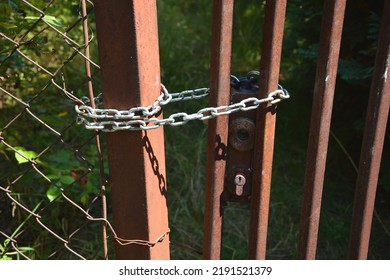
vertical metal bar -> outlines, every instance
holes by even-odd
[[[251,203],[251,214],[249,244],[249,259],[265,259],[270,195],[272,168],[274,141],[275,123],[276,119],[275,104],[259,108],[257,116],[257,127],[255,144],[254,159],[253,181]],[[266,1],[265,10],[265,20],[263,30],[263,42],[260,69],[259,94],[259,98],[263,98],[267,96],[269,92],[277,89],[278,85],[281,55],[286,6],[286,0],[276,0],[274,1]]]
[[[340,46],[346,1],[347,0],[325,0],[320,39],[320,46],[317,67],[312,110],[311,122],[307,154],[306,169],[304,187],[304,196],[302,209],[298,249],[298,259],[315,259],[319,224],[321,203],[325,169],[333,102]]]
[[[102,227],[103,253],[103,258],[108,259],[107,229],[107,222],[106,224],[107,216],[107,209],[106,192],[104,168],[103,158],[101,146],[100,135],[96,130],[95,135],[95,140],[98,157],[99,164],[100,182],[101,195],[102,205],[102,216],[104,220]],[[83,30],[84,34],[85,54],[86,57],[85,62],[85,66],[86,72],[89,97],[91,101],[91,107],[95,109],[94,94],[92,80],[91,68],[89,59],[90,59],[89,39],[88,20],[86,1],[82,0],[81,2],[82,10]]]
[[[365,127],[356,189],[355,200],[351,230],[349,254],[349,259],[367,259],[371,228],[378,178],[387,122],[389,113],[390,97],[390,16],[390,1],[385,1],[385,5],[382,16],[382,22],[375,64],[375,68],[372,80]]]
[[[161,93],[158,41],[157,16],[156,0],[119,0],[115,1],[95,0],[95,9],[104,100],[105,108],[127,109],[136,106],[146,106],[152,104]],[[119,238],[130,240],[136,239],[154,242],[169,231],[166,198],[165,162],[163,128],[151,131],[124,131],[107,134],[108,155],[113,219],[114,228]],[[169,241],[166,237],[154,246],[147,246],[136,244],[125,245],[116,244],[116,255],[118,259],[169,259]]]
[[[206,179],[205,210],[204,229],[203,254],[204,259],[219,259],[221,250],[222,218],[222,209],[223,203],[222,194],[224,187],[224,182],[226,159],[226,151],[228,135],[228,116],[223,116],[208,121],[208,127],[207,168]],[[210,106],[217,106],[229,104],[230,96],[230,75],[232,36],[234,0],[215,0],[213,11],[213,24],[211,54],[211,65]]]

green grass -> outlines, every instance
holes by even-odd
[[[286,33],[281,72],[281,83],[290,91],[292,98],[284,102],[278,108],[268,238],[267,259],[292,259],[296,258],[306,159],[306,151],[311,105],[311,95],[314,85],[316,45],[301,45],[310,41],[298,32],[297,20],[304,12],[309,19],[311,36],[319,31],[320,15],[300,8],[293,3],[288,8],[286,27]],[[190,122],[185,127],[165,128],[168,189],[169,215],[171,229],[172,259],[201,258],[204,199],[207,129],[201,122]],[[173,91],[209,85],[209,72],[212,1],[188,1],[180,5],[175,5],[174,1],[160,1],[159,6],[160,15],[159,22],[162,80],[168,88]],[[356,176],[349,160],[351,156],[356,158],[360,145],[360,137],[351,138],[346,136],[349,130],[353,130],[352,122],[358,122],[362,115],[345,110],[342,92],[350,86],[342,81],[338,81],[342,88],[335,98],[335,114],[339,120],[332,128],[336,137],[340,137],[340,142],[330,137],[328,162],[324,186],[324,192],[319,234],[317,259],[345,259],[347,254],[350,224],[351,220]],[[231,73],[240,76],[251,70],[258,69],[260,61],[261,29],[263,17],[263,6],[255,1],[236,2],[236,7],[232,65]],[[249,206],[230,203],[225,210],[222,255],[223,259],[247,259],[249,216]],[[373,236],[369,258],[389,258],[388,253],[375,249],[389,243],[389,235],[385,233],[389,226],[388,214],[383,224],[378,226],[378,219],[374,218]],[[184,104],[174,104],[163,113],[168,116],[173,110],[192,112],[208,104],[204,101],[194,101]],[[342,117],[349,118],[350,123],[343,124]],[[352,150],[345,151],[340,148],[343,144]],[[362,99],[360,103],[363,111],[366,105]],[[306,51],[306,56],[301,52]]]

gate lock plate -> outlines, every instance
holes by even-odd
[[[229,116],[229,128],[226,166],[224,190],[226,201],[235,202],[249,202],[252,189],[252,174],[253,152],[255,139],[256,121],[256,110],[249,111],[239,111]],[[234,77],[231,81],[230,94],[230,103],[237,103],[244,99],[251,97],[258,97],[259,89],[257,83],[257,79],[253,77],[244,77],[238,79]]]

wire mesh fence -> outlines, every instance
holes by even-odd
[[[0,53],[0,127],[0,259],[60,259],[107,258],[110,235],[106,238],[105,227],[111,228],[107,218],[104,165],[99,148],[100,142],[99,135],[77,126],[74,105],[81,102],[81,97],[99,89],[99,66],[90,58],[89,46],[95,43],[93,32],[93,3],[89,1],[53,1],[10,1],[0,3],[1,16],[0,33],[1,42]],[[96,52],[92,51],[91,57],[96,57]],[[112,231],[111,237],[117,235]]]
[[[114,257],[113,243],[121,245],[135,244],[151,247],[167,238],[169,231],[164,232],[154,240],[126,240],[116,234],[110,222],[111,207],[105,203],[110,197],[106,162],[102,152],[105,148],[105,141],[98,132],[77,125],[82,119],[77,120],[75,105],[85,105],[95,110],[94,97],[100,93],[100,70],[96,62],[97,54],[93,2],[88,0],[7,0],[0,3],[0,259],[103,259]],[[182,150],[178,149],[175,141],[167,141],[171,154],[167,165],[171,176],[168,185],[176,186],[169,205],[172,228],[172,252],[184,251],[187,256],[198,258],[202,255],[200,230],[204,215],[198,198],[203,196],[204,177],[200,174],[203,170],[206,127],[201,127],[202,134],[194,130],[191,135],[200,134],[197,142],[188,135]],[[276,173],[284,176],[275,176],[276,195],[280,201],[271,206],[271,212],[282,214],[270,218],[271,243],[276,245],[266,253],[275,258],[295,255],[295,233],[298,223],[294,219],[299,216],[299,203],[295,203],[295,212],[287,197],[295,201],[300,193],[290,198],[291,189],[284,186],[302,184],[297,171],[289,166],[304,166],[304,159],[296,160],[297,148],[291,149],[290,134],[286,132],[285,154],[276,156]],[[188,54],[181,49],[181,60],[169,44],[165,48],[165,57],[176,57],[171,69],[165,68],[165,79],[169,81],[168,88],[177,82],[176,70],[180,68],[183,76],[190,75],[175,63],[180,60],[186,65],[197,65],[187,62],[193,51],[187,44],[179,44],[174,40],[159,40],[182,45],[189,50]],[[237,242],[239,235],[241,244],[248,245],[245,234],[249,229],[238,229],[237,214],[229,208],[227,212],[232,218],[230,224],[225,223],[224,236]],[[335,227],[332,218],[325,246],[330,251],[344,243],[340,228],[347,233],[349,227],[340,219]],[[203,118],[200,114],[179,114],[176,124],[184,124],[189,120]],[[146,142],[145,147],[153,167],[156,162],[150,142]],[[170,134],[166,132],[167,140],[183,137],[191,129]],[[388,230],[374,209],[375,214],[386,234],[388,241]],[[154,122],[156,129],[159,125],[176,123],[173,118],[160,123]],[[192,156],[197,166],[181,164]],[[302,116],[295,119],[296,127],[301,127]],[[183,34],[189,34],[190,30],[184,23]],[[330,208],[334,211],[341,211],[345,217],[345,209]],[[229,256],[235,257],[236,251],[226,246],[232,252]],[[195,184],[189,174],[196,174]],[[192,47],[202,49],[196,41]],[[92,122],[97,120],[96,115],[91,115]],[[185,213],[181,221],[177,223],[182,212]],[[151,171],[159,174],[158,166]],[[302,139],[298,137],[294,141],[300,144]],[[185,198],[190,202],[183,207]],[[285,231],[289,226],[289,234],[285,236]],[[200,74],[203,80],[208,74]],[[185,175],[177,171],[179,166]],[[95,10],[98,18],[98,3]],[[219,115],[210,109],[210,114]],[[179,14],[174,8],[172,14]],[[126,221],[120,221],[128,228]],[[379,243],[382,251],[385,246]],[[183,91],[178,96],[183,98]],[[294,127],[294,134],[299,135]],[[171,16],[165,16],[171,21]],[[184,183],[178,177],[183,177]]]

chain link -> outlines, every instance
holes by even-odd
[[[78,115],[78,124],[84,124],[85,128],[91,130],[100,130],[104,132],[111,132],[123,130],[129,130],[131,131],[156,129],[163,125],[179,126],[184,125],[190,121],[195,120],[207,120],[239,111],[247,111],[257,109],[262,103],[267,103],[272,105],[289,98],[289,92],[279,85],[279,89],[268,94],[266,98],[260,99],[253,97],[248,98],[233,104],[216,107],[207,107],[202,109],[195,113],[189,114],[182,112],[171,114],[168,118],[160,119],[153,117],[160,112],[163,106],[173,102],[183,101],[202,98],[209,95],[209,88],[200,88],[191,90],[187,90],[177,93],[169,93],[165,87],[161,84],[161,94],[152,105],[144,107],[135,107],[128,110],[104,109],[93,108],[88,105],[90,99],[86,98],[82,99],[85,103],[82,105],[76,105],[75,109]],[[101,94],[95,98],[96,103],[101,103]]]

